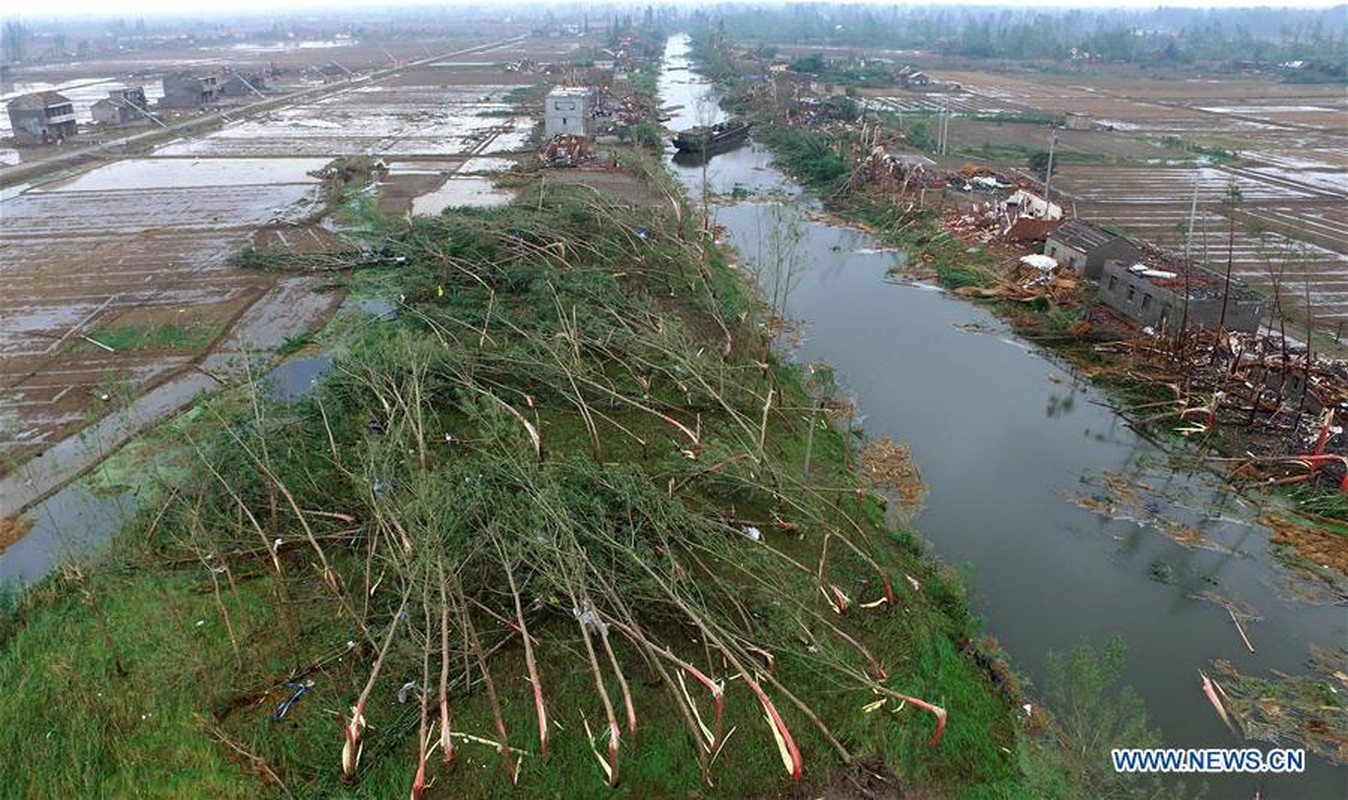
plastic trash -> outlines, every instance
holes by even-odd
[[[285,684],[285,686],[293,688],[294,692],[285,700],[279,704],[271,717],[272,721],[281,721],[286,715],[290,709],[308,690],[312,683],[310,682],[301,683],[292,681]]]
[[[572,609],[574,616],[584,625],[592,630],[608,632],[609,624],[604,623],[590,607],[588,602],[582,601],[581,605]]]
[[[752,526],[745,526],[741,532],[744,537],[755,542],[761,542],[763,539],[763,534],[759,528]]]

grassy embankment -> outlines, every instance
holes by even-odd
[[[1029,734],[984,670],[956,647],[978,629],[956,580],[925,557],[916,537],[887,527],[880,502],[848,470],[852,444],[816,415],[806,374],[769,356],[754,301],[721,254],[695,231],[694,218],[625,207],[585,189],[546,189],[505,208],[393,222],[358,203],[368,250],[333,278],[360,293],[399,299],[397,319],[343,315],[319,338],[331,349],[335,369],[307,400],[289,405],[248,387],[218,394],[127,448],[102,470],[102,481],[140,490],[144,510],[98,562],[66,566],[19,597],[6,596],[0,621],[0,783],[8,796],[258,796],[391,796],[413,788],[422,759],[428,796],[672,796],[694,791],[729,797],[788,793],[791,737],[813,793],[849,758],[878,754],[905,782],[966,798],[1080,796],[1071,767]],[[928,700],[950,714],[939,744],[936,717],[902,695]],[[452,765],[436,750],[443,718],[454,732]],[[271,717],[303,685],[281,720]]]

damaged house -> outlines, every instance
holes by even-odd
[[[1101,302],[1142,325],[1170,335],[1178,333],[1181,328],[1215,330],[1222,326],[1229,331],[1256,332],[1266,309],[1266,299],[1236,278],[1230,279],[1228,292],[1227,280],[1221,274],[1197,265],[1187,266],[1152,258],[1145,262],[1110,260],[1101,269],[1098,297]]]
[[[1062,207],[1027,189],[1020,188],[1004,200],[1001,204],[1002,211],[1010,218],[1022,217],[1052,220],[1062,219],[1063,213]]]
[[[61,141],[76,134],[77,128],[73,106],[69,99],[55,91],[45,91],[20,96],[9,101],[7,109],[15,142],[21,144],[42,144]]]
[[[1142,257],[1141,250],[1126,239],[1103,230],[1083,220],[1073,219],[1056,228],[1047,236],[1044,253],[1073,270],[1077,275],[1094,280],[1100,280],[1105,261],[1114,260],[1132,262]]]
[[[545,99],[544,120],[544,135],[547,140],[560,135],[590,136],[591,118],[595,106],[593,90],[579,87],[557,87],[550,91]]]
[[[138,86],[110,91],[108,97],[97,101],[91,107],[91,111],[93,122],[106,125],[124,125],[147,121],[148,117],[148,102],[143,88]]]
[[[231,72],[227,75],[221,76],[217,93],[218,97],[242,97],[252,95],[261,95],[263,90],[266,86],[266,79],[264,75],[256,73]]]
[[[182,71],[164,76],[163,81],[164,96],[159,102],[163,108],[197,108],[215,103],[221,96],[222,75],[218,72],[196,73],[189,71]]]

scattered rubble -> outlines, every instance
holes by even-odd
[[[558,134],[544,145],[542,156],[544,164],[551,167],[574,167],[593,159],[589,139],[583,136],[572,134]]]

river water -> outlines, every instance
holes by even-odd
[[[794,358],[831,363],[861,409],[865,431],[909,445],[929,489],[924,509],[910,521],[946,563],[971,567],[976,609],[1022,675],[1042,681],[1046,651],[1122,636],[1128,648],[1124,680],[1139,692],[1169,747],[1240,747],[1204,698],[1198,672],[1216,658],[1227,659],[1244,673],[1305,673],[1311,645],[1342,647],[1348,640],[1348,616],[1341,605],[1296,599],[1297,579],[1268,558],[1268,533],[1254,521],[1259,511],[1206,472],[1182,472],[1165,452],[1134,433],[1099,394],[1054,360],[1017,338],[995,317],[973,304],[924,285],[899,282],[887,274],[904,259],[863,233],[814,221],[818,205],[774,167],[767,151],[754,144],[713,157],[704,167],[670,159],[670,167],[696,199],[704,193],[751,195],[740,202],[711,206],[717,223],[768,294],[789,283],[785,310],[800,326]],[[1223,776],[1210,780],[1212,798],[1348,798],[1348,771],[1308,754],[1306,774],[1274,777]],[[711,85],[690,68],[687,37],[675,36],[667,45],[660,87],[662,103],[675,108],[668,126],[676,130],[723,119]],[[1248,653],[1224,607],[1198,595],[1221,596],[1259,615],[1245,625],[1257,653]],[[1183,546],[1172,537],[1178,532],[1199,546]]]

